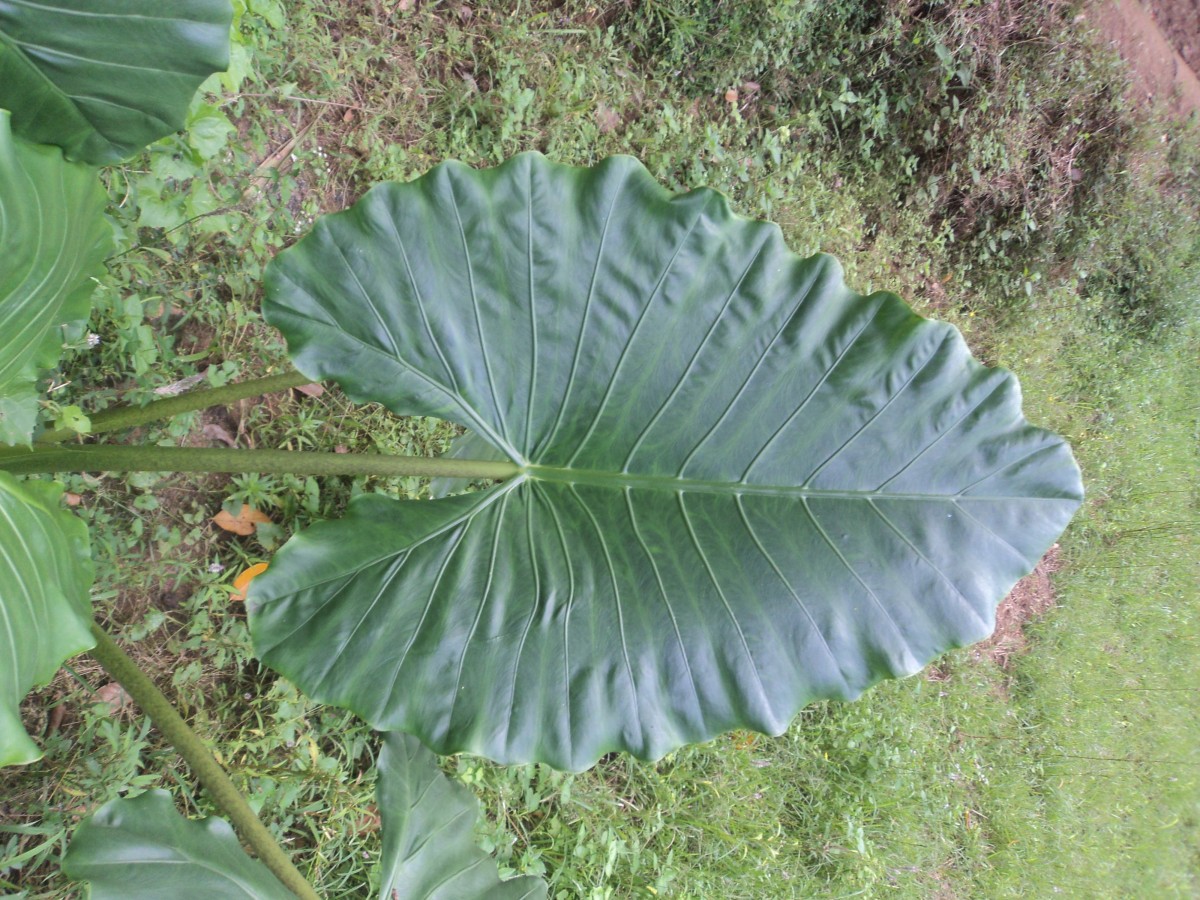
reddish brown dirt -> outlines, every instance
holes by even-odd
[[[1060,568],[1059,555],[1059,545],[1055,544],[1045,555],[1031,574],[1020,580],[998,607],[996,619],[996,628],[992,636],[975,647],[976,656],[986,655],[1002,668],[1007,668],[1012,658],[1022,652],[1026,645],[1024,627],[1027,622],[1038,619],[1056,604],[1051,575]]]
[[[1174,48],[1190,66],[1194,73],[1200,73],[1200,0],[1149,0],[1149,5],[1154,19]]]
[[[1130,66],[1133,81],[1128,98],[1133,103],[1163,103],[1175,114],[1183,116],[1200,110],[1200,81],[1197,77],[1195,67],[1200,66],[1200,0],[1106,0],[1095,0],[1080,17],[1083,23],[1092,25]]]
[[[1128,99],[1134,103],[1163,103],[1177,115],[1186,116],[1200,110],[1200,0],[1093,0],[1078,20],[1081,25],[1094,27],[1129,65],[1132,81]],[[977,657],[987,656],[1003,669],[1026,648],[1025,623],[1039,618],[1057,604],[1051,577],[1060,567],[1057,544],[1046,554],[1032,573],[1021,580],[998,607],[994,635],[974,648]],[[934,665],[927,676],[932,680],[943,680],[949,675]]]

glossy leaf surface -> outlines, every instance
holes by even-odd
[[[716,191],[671,196],[633,159],[618,156],[589,169],[564,167],[528,153],[486,172],[446,163],[411,184],[378,186],[351,210],[326,218],[269,267],[264,312],[284,332],[295,364],[310,378],[335,380],[356,400],[382,402],[398,413],[439,416],[466,426],[523,467],[520,475],[490,490],[423,503],[360,496],[343,521],[319,524],[291,540],[250,593],[253,634],[262,658],[318,700],[351,708],[380,728],[415,733],[438,752],[473,751],[507,763],[533,759],[576,770],[617,749],[648,759],[739,726],[777,734],[815,697],[852,698],[880,678],[912,674],[938,653],[988,635],[999,599],[1059,535],[1081,500],[1081,478],[1065,442],[1023,420],[1014,376],[978,365],[953,327],[919,318],[892,294],[857,295],[845,287],[834,259],[792,255],[776,226],[739,219]]]
[[[126,159],[150,143],[181,128],[192,96],[208,75],[227,69],[232,8],[229,0],[49,0],[0,0],[0,106],[12,111],[15,130],[28,140],[60,146],[69,158],[100,166]]]
[[[39,758],[42,752],[24,731],[18,707],[30,689],[50,681],[64,660],[93,646],[89,589],[94,575],[85,523],[60,507],[61,485],[35,481],[21,482],[0,470],[0,766],[27,763]]]
[[[0,247],[4,248],[0,271],[0,444],[28,444],[36,421],[38,371],[58,364],[63,342],[62,325],[88,317],[95,276],[103,271],[103,260],[111,245],[111,231],[104,218],[105,195],[93,171],[84,166],[65,162],[59,149],[24,142],[11,134],[9,114],[0,109]]]
[[[156,789],[132,799],[111,800],[77,828],[62,865],[65,872],[71,879],[89,882],[91,900],[215,900],[294,900],[294,895],[281,884],[262,863],[247,856],[229,824],[215,817],[191,821],[177,813],[170,793]]]
[[[466,787],[450,780],[439,770],[435,757],[414,737],[399,733],[387,733],[378,764],[377,799],[383,826],[383,874],[379,897],[383,900],[399,897],[408,900],[523,900],[546,897],[547,887],[540,879],[526,876],[500,881],[496,864],[475,844],[474,833],[479,803]]]

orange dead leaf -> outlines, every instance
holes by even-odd
[[[77,507],[82,503],[83,499],[82,495],[71,492],[65,492],[63,495],[63,500],[66,505],[70,507]]]
[[[320,383],[312,383],[310,384],[300,385],[295,388],[298,392],[310,397],[321,397],[325,392],[325,388]]]
[[[270,518],[265,513],[244,504],[237,516],[233,516],[223,509],[212,520],[216,525],[224,530],[240,535],[250,535],[254,533],[256,524],[271,522]]]
[[[268,567],[268,563],[259,563],[249,567],[237,575],[233,582],[233,586],[236,593],[230,597],[231,602],[244,602],[246,598],[246,594],[250,584],[256,577],[266,571]]]
[[[119,683],[111,682],[96,690],[95,695],[97,700],[108,705],[110,715],[119,712],[123,707],[132,703],[131,697]]]

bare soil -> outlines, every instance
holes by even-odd
[[[1095,0],[1080,17],[1081,21],[1098,29],[1104,38],[1131,67],[1132,82],[1128,98],[1131,103],[1162,103],[1176,115],[1185,116],[1200,110],[1200,80],[1196,73],[1200,66],[1200,0],[1099,0]]]
[[[1081,24],[1094,26],[1130,66],[1131,84],[1128,99],[1135,103],[1162,103],[1180,117],[1200,111],[1200,0],[1094,0],[1080,17]],[[985,655],[1005,670],[1026,647],[1025,624],[1043,616],[1056,605],[1052,576],[1060,567],[1057,543],[1043,558],[1031,574],[1020,580],[998,608],[994,635],[974,648],[978,658]],[[930,677],[936,680],[945,675],[935,668]]]
[[[1021,579],[999,606],[996,617],[996,628],[991,637],[975,646],[976,657],[987,656],[1000,667],[1007,669],[1013,657],[1020,654],[1027,644],[1024,629],[1026,623],[1040,618],[1057,604],[1051,577],[1061,566],[1059,558],[1059,545],[1055,544],[1045,555],[1031,574]]]
[[[1150,0],[1149,5],[1154,19],[1174,48],[1195,73],[1200,72],[1200,0]]]

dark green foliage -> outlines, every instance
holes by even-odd
[[[1121,98],[1123,74],[1086,51],[1087,35],[1074,24],[1072,4],[1011,1],[982,4],[851,0],[729,3],[718,0],[667,0],[634,6],[617,19],[658,72],[699,96],[738,91],[744,115],[763,128],[787,124],[801,132],[804,149],[843,159],[838,179],[876,185],[901,206],[923,210],[932,237],[949,242],[968,279],[1021,296],[1029,279],[1014,263],[1021,255],[1043,258],[1059,249],[1073,213],[1127,164],[1132,132]]]

